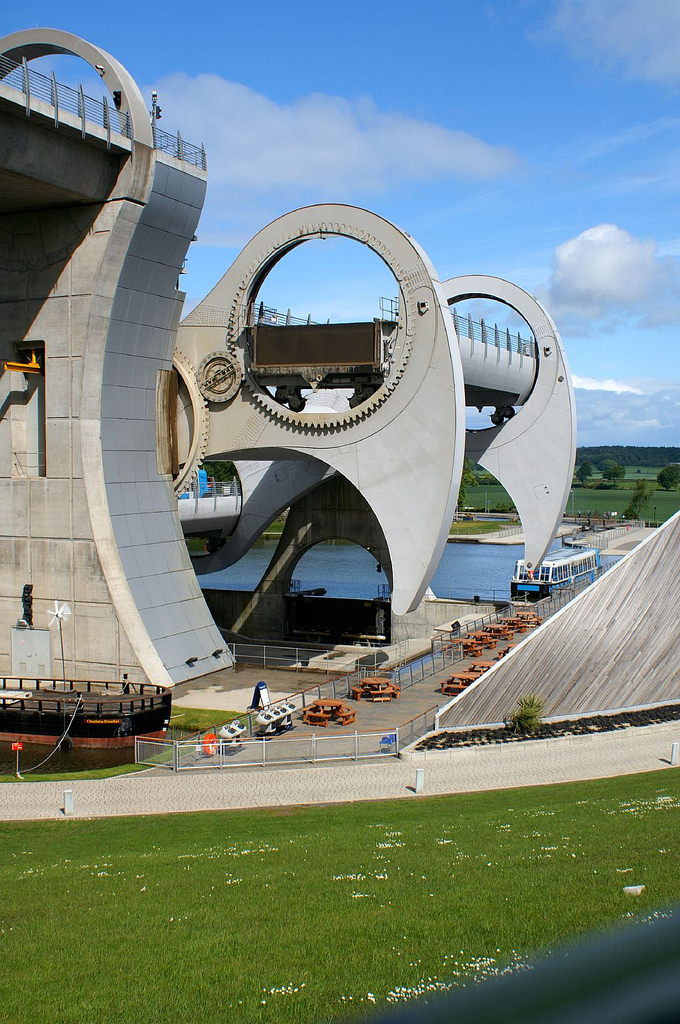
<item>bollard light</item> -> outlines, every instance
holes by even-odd
[[[675,740],[672,744],[670,762],[671,766],[676,766],[680,765],[680,742]]]
[[[64,791],[64,812],[65,816],[72,816],[74,813],[74,799],[72,790],[69,789]]]
[[[418,794],[423,792],[424,780],[424,768],[416,768],[415,793]]]

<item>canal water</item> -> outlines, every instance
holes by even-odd
[[[523,545],[501,545],[462,543],[447,543],[431,585],[437,597],[469,598],[477,594],[482,600],[509,598],[511,579],[515,561],[522,556]],[[378,595],[379,587],[387,585],[387,577],[369,552],[355,544],[340,541],[317,544],[305,554],[298,564],[295,574],[302,590],[324,587],[330,597],[374,598]],[[277,539],[259,540],[251,550],[236,566],[199,577],[202,588],[217,589],[254,590],[266,569],[277,545]],[[195,567],[200,573],[200,560]]]
[[[134,762],[134,747],[115,749],[85,749],[57,750],[54,754],[51,745],[24,743],[20,755],[20,773],[30,779],[31,769],[39,765],[45,758],[49,758],[38,770],[38,775],[68,772],[75,772],[115,766]],[[11,748],[11,742],[0,742],[0,775],[14,774],[16,769],[16,754]]]

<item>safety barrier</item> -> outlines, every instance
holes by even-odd
[[[142,737],[136,737],[135,752],[135,763],[176,771],[275,766],[325,761],[373,759],[396,755],[400,748],[399,727],[380,731],[321,736],[314,733],[299,737],[269,737],[229,740],[217,740],[213,743],[206,743],[202,734],[181,740],[153,740]]]
[[[55,128],[62,122],[64,112],[79,118],[84,136],[87,123],[106,129],[107,135],[107,145],[111,145],[111,132],[128,139],[132,140],[132,125],[129,113],[118,109],[105,95],[101,101],[84,94],[82,86],[76,88],[57,82],[53,71],[49,77],[29,67],[26,59],[19,63],[5,56],[0,56],[0,84],[21,92],[27,116],[31,111],[31,98],[40,100],[52,106]],[[182,161],[206,170],[206,157],[204,147],[198,147],[183,140],[179,132],[175,136],[161,130],[153,123],[152,130],[154,148],[167,153]]]

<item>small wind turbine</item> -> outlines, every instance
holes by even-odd
[[[58,601],[54,600],[54,609],[49,613],[52,617],[49,623],[50,628],[54,624],[55,620],[58,621],[62,664],[62,678],[65,683],[65,662],[64,655],[63,632],[62,626],[64,622],[68,620],[72,614],[70,606],[65,602],[60,605]]]

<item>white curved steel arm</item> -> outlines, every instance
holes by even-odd
[[[575,403],[570,372],[556,326],[539,301],[509,281],[484,275],[468,275],[442,282],[448,303],[474,298],[494,299],[512,308],[527,322],[536,339],[538,367],[534,386],[527,400],[512,418],[500,426],[477,431],[466,431],[466,454],[494,475],[510,494],[517,508],[524,528],[527,560],[529,565],[539,564],[554,538],[569,497],[576,453],[576,424]]]

